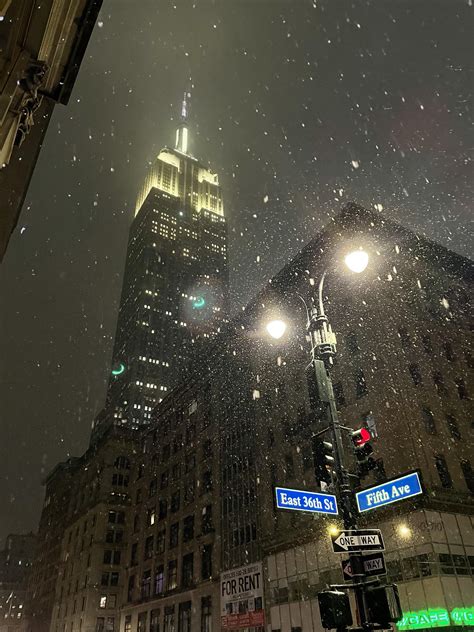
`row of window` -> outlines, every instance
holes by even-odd
[[[192,626],[192,616],[191,601],[186,601],[177,605],[167,606],[163,609],[163,613],[158,609],[154,609],[149,612],[143,612],[138,615],[137,632],[160,632],[161,628],[165,632],[176,632],[176,621],[175,619],[177,611],[177,632],[191,632],[192,629],[198,630],[197,623]],[[210,596],[201,598],[200,626],[199,628],[200,632],[211,632],[212,628],[212,600]],[[132,618],[130,614],[125,617],[125,623],[124,632],[132,632]],[[98,632],[106,632],[101,630]]]
[[[129,578],[127,593],[127,600],[130,602],[134,601],[137,588],[139,589],[140,600],[145,600],[155,596],[161,596],[165,593],[176,589],[179,585],[183,588],[189,588],[193,586],[195,581],[194,572],[194,552],[183,555],[181,565],[180,585],[178,581],[178,559],[168,560],[166,576],[164,563],[155,566],[154,571],[150,568],[143,571],[141,578],[132,574]],[[212,578],[212,544],[205,544],[201,550],[201,559],[200,574],[202,581]],[[137,587],[137,579],[140,579],[140,585]]]
[[[417,351],[416,344],[412,336],[406,327],[399,327],[397,332],[402,348],[407,351]],[[350,332],[345,338],[345,346],[351,355],[356,355],[360,352],[361,348],[359,344],[357,334]],[[449,362],[455,362],[457,359],[457,354],[454,349],[452,343],[448,341],[443,341],[442,348],[444,355]],[[420,336],[421,344],[425,353],[429,355],[433,354],[433,345],[431,336],[427,333]],[[468,352],[466,355],[466,360],[471,367],[472,365],[472,358]]]
[[[144,552],[144,559],[149,559],[154,553],[159,554],[165,552],[166,533],[166,529],[162,529],[157,533],[156,540],[154,535],[150,535],[145,539]],[[195,519],[194,515],[189,515],[184,518],[182,522],[182,538],[184,543],[191,541],[195,536]],[[213,532],[213,528],[212,505],[208,505],[203,508],[201,516],[201,534],[204,535]],[[177,522],[170,525],[169,532],[169,549],[175,548],[179,543],[180,523]],[[138,542],[132,543],[130,564],[134,565],[138,564]]]
[[[433,576],[442,574],[451,575],[474,575],[474,556],[455,555],[440,553],[427,553],[405,558],[387,561],[387,575],[390,582],[406,581],[421,577]],[[283,580],[270,582],[270,605],[310,599],[314,599],[324,586],[338,581],[339,573],[338,569],[331,569],[326,571],[306,573]]]
[[[390,581],[405,581],[422,577],[442,575],[474,575],[474,556],[469,556],[457,554],[441,553],[431,552],[397,560],[392,560],[387,562],[387,571]]]
[[[163,448],[162,453],[162,460],[164,463],[170,458],[171,452],[171,448],[173,454],[177,454],[183,447],[189,445],[196,437],[196,428],[195,424],[191,423],[186,426],[185,436],[183,438],[183,433],[179,433],[175,435],[172,445],[167,443]],[[182,420],[182,411],[181,414],[176,414],[176,423],[180,423]]]
[[[73,535],[76,540],[79,536],[80,531],[80,527],[78,524],[74,532],[72,529],[69,533],[68,538],[68,544],[72,544],[71,543],[73,537]],[[88,531],[89,525],[89,524],[88,520],[85,520],[82,526],[82,533],[84,534]],[[96,521],[96,516],[95,513],[92,517],[90,524],[91,528],[95,527]]]
[[[182,475],[182,468],[181,463],[175,463],[173,467],[162,472],[160,479],[160,489],[163,490],[167,488],[170,482],[175,482],[180,480]],[[205,470],[202,475],[202,485],[206,491],[212,491],[212,470]],[[196,457],[194,453],[189,455],[184,465],[184,473],[188,474],[194,470],[196,466]],[[150,498],[156,495],[158,487],[158,482],[157,478],[152,478],[148,486],[148,497]],[[142,499],[142,490],[138,489],[136,495],[136,504],[140,503]]]
[[[450,490],[453,486],[452,479],[445,457],[439,454],[435,456],[435,464],[440,480],[442,487]],[[465,480],[467,487],[474,494],[474,473],[470,461],[466,459],[461,459],[460,464]]]
[[[407,329],[404,327],[398,328],[398,336],[399,336],[402,348],[408,351],[412,350],[417,351],[415,343]],[[443,341],[442,348],[445,358],[450,362],[455,362],[457,359],[457,355],[450,341]],[[428,334],[424,334],[420,338],[424,352],[428,355],[433,355],[433,346],[431,336]]]
[[[422,409],[422,417],[426,431],[432,434],[436,434],[437,431],[435,419],[434,415],[432,411],[429,407],[425,406]],[[445,413],[445,418],[447,427],[452,438],[456,440],[461,440],[461,432],[460,432],[457,420],[453,415],[449,413]]]
[[[434,371],[431,375],[433,383],[439,396],[448,397],[448,391],[442,374],[438,371]],[[420,367],[415,363],[411,363],[408,368],[410,375],[415,386],[423,385],[423,379]],[[469,397],[466,385],[463,379],[458,376],[455,381],[459,399],[464,400],[470,399]]]
[[[358,400],[363,397],[368,393],[368,389],[364,373],[362,369],[357,369],[354,379],[355,395]],[[434,371],[431,376],[438,395],[444,397],[448,397],[448,390],[445,383],[443,375],[438,371]],[[333,385],[334,394],[337,406],[342,409],[346,404],[346,400],[342,383],[338,382]],[[423,379],[420,367],[415,363],[411,363],[408,368],[410,375],[415,386],[423,385]],[[458,377],[455,382],[459,399],[464,400],[468,400],[469,396],[466,384],[462,378]],[[260,392],[258,392],[258,398],[260,398]]]

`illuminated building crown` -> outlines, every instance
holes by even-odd
[[[198,212],[205,209],[223,217],[224,213],[222,194],[217,175],[188,153],[189,137],[189,126],[188,121],[190,92],[185,92],[181,105],[180,122],[176,131],[175,148],[164,147],[157,156],[148,173],[137,198],[135,216],[139,211],[151,189],[155,188],[181,200],[183,209]]]

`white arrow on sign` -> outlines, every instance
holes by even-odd
[[[335,539],[334,543],[346,551],[357,547],[378,546],[382,545],[381,539],[378,534],[347,535],[347,534],[342,533]]]

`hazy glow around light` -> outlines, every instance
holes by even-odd
[[[346,265],[352,272],[359,273],[363,272],[366,268],[368,264],[369,258],[368,254],[363,250],[356,250],[358,251],[353,251],[346,255],[345,260]]]
[[[193,303],[192,305],[193,309],[201,309],[205,306],[206,302],[204,298],[202,297],[198,297]]]
[[[280,339],[284,334],[287,328],[287,326],[285,322],[281,320],[273,320],[266,325],[266,329],[270,336],[276,339]]]
[[[409,527],[405,524],[400,524],[398,527],[398,532],[400,536],[401,537],[406,539],[411,537],[412,533]]]
[[[328,534],[334,536],[339,534],[341,530],[339,526],[335,524],[330,524],[327,529]]]

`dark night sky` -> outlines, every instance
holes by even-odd
[[[135,197],[149,163],[163,145],[174,142],[174,121],[182,94],[192,77],[192,153],[208,161],[221,176],[229,222],[233,308],[242,304],[349,200],[375,208],[461,253],[471,255],[469,178],[473,174],[468,152],[472,147],[472,0],[284,0],[174,0],[106,0],[91,40],[69,106],[56,108],[25,204],[23,214],[0,271],[1,347],[0,541],[9,532],[36,529],[42,500],[41,478],[61,459],[81,453],[87,444],[91,419],[102,405],[109,368],[127,239]]]

